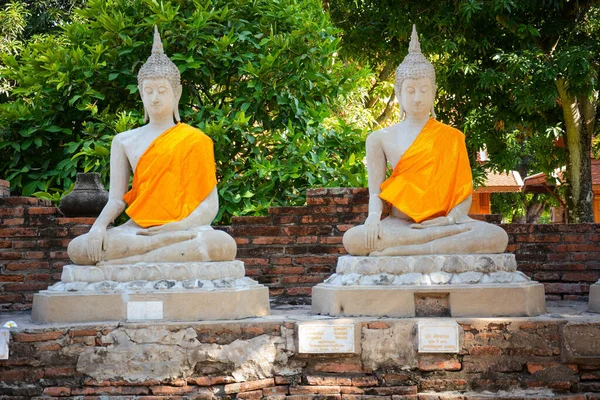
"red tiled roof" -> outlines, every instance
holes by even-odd
[[[520,175],[517,171],[511,171],[507,173],[498,173],[490,171],[487,171],[485,185],[474,190],[477,193],[485,193],[508,192],[520,192],[523,184]]]

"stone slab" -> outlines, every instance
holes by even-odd
[[[337,354],[344,353],[355,354],[360,354],[361,332],[361,324],[351,320],[345,319],[337,319],[333,320],[321,320],[303,321],[297,323],[297,335],[298,341],[297,348],[299,354]],[[343,329],[340,336],[336,334],[337,329]]]
[[[600,283],[596,283],[592,285],[591,284],[589,294],[588,311],[598,313],[600,313]]]
[[[563,337],[562,344],[563,350],[561,353],[564,361],[576,363],[598,365],[600,362],[600,326],[595,322],[589,321],[572,321],[567,323],[564,327],[562,333]]]
[[[163,321],[174,321],[219,320],[266,316],[270,314],[269,297],[268,288],[262,285],[256,285],[250,287],[237,289],[168,291],[111,293],[72,293],[43,291],[34,295],[32,317],[33,321],[44,323],[122,321],[128,321],[127,310],[127,302],[163,302]]]
[[[336,316],[366,316],[411,317],[416,316],[415,303],[415,295],[448,293],[449,299],[450,313],[452,317],[487,317],[510,316],[538,316],[546,311],[544,288],[542,284],[533,281],[519,284],[488,284],[444,285],[418,285],[390,287],[374,286],[337,286],[322,284],[313,287],[312,294],[312,313]]]

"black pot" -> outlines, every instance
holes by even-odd
[[[97,217],[100,213],[108,201],[108,192],[104,187],[100,179],[100,174],[96,173],[77,173],[76,181],[73,190],[60,200],[59,209],[64,215],[70,217]]]

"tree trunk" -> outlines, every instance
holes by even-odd
[[[556,83],[562,106],[565,124],[564,140],[567,157],[567,162],[565,174],[566,180],[567,223],[581,223],[594,222],[593,209],[593,199],[591,169],[591,146],[598,95],[597,91],[590,96],[576,96],[568,92],[565,80],[561,78]]]

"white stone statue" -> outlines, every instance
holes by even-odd
[[[68,255],[78,265],[131,264],[142,262],[160,262],[221,261],[234,260],[236,253],[236,242],[227,233],[213,229],[210,225],[217,214],[219,205],[217,192],[212,141],[200,131],[179,122],[178,104],[182,92],[179,70],[164,53],[158,30],[155,29],[154,43],[151,55],[138,73],[138,85],[148,123],[142,127],[118,134],[112,141],[110,161],[110,186],[108,202],[88,233],[74,239],[68,246]],[[130,202],[127,212],[132,218],[122,226],[107,228],[127,207],[124,197]],[[134,175],[133,189],[127,194],[132,170]],[[157,213],[159,217],[150,216]]]
[[[436,121],[433,106],[436,88],[434,68],[421,52],[415,27],[413,27],[409,53],[397,69],[395,91],[401,106],[402,119],[399,123],[372,133],[368,136],[366,144],[369,193],[369,215],[364,224],[353,228],[344,234],[343,244],[350,255],[392,256],[438,254],[475,253],[503,253],[509,240],[503,228],[469,218],[467,214],[471,204],[472,180],[463,134],[457,130]],[[390,216],[381,220],[385,200],[392,205]],[[394,170],[391,177],[386,180],[386,170],[389,164]]]

